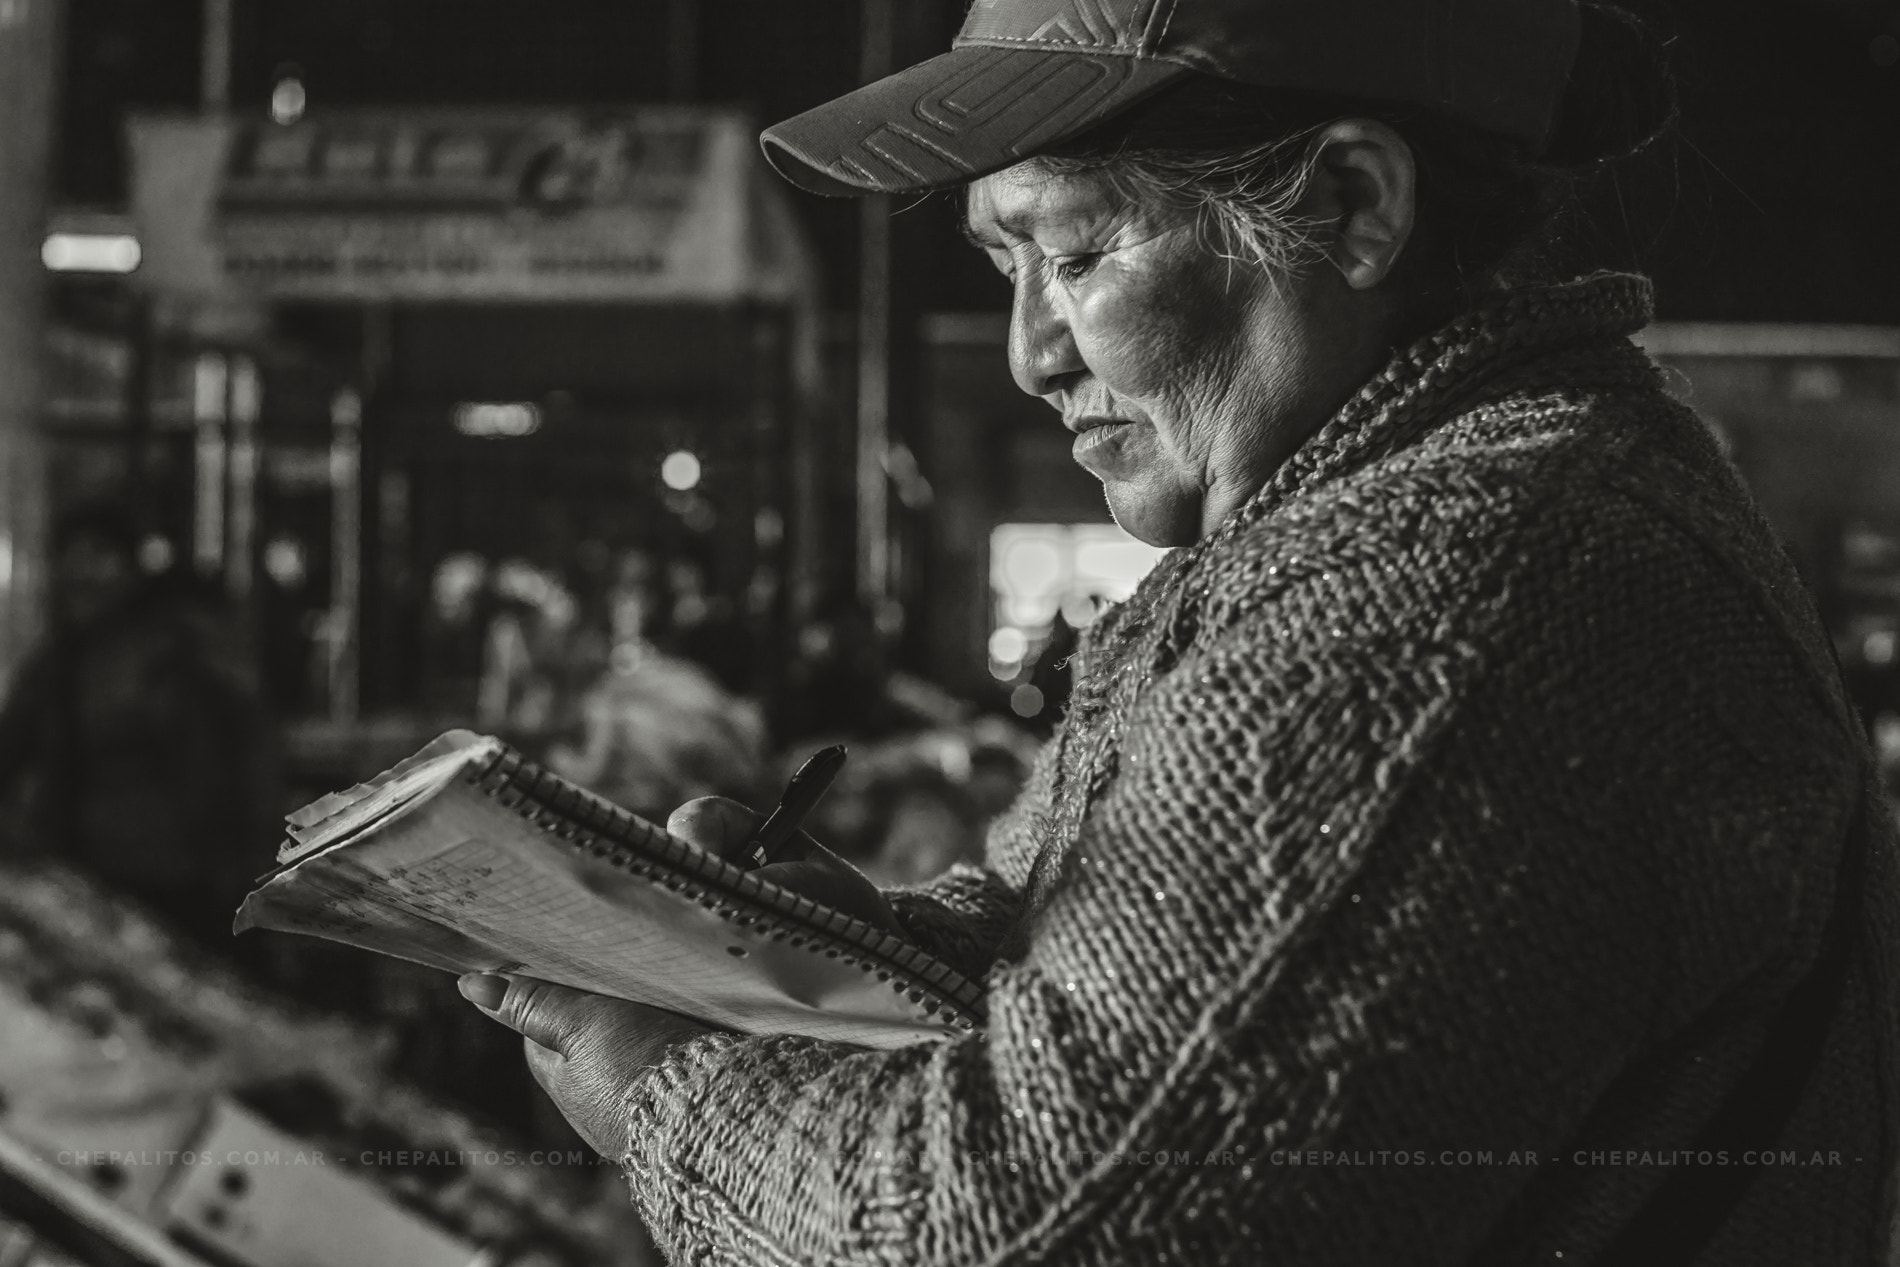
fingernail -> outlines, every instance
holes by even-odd
[[[458,978],[457,988],[464,998],[484,1010],[493,1011],[499,1008],[506,994],[508,983],[504,977],[483,973],[469,973]]]

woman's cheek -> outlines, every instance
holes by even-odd
[[[1142,403],[1165,397],[1191,370],[1191,358],[1172,315],[1143,305],[1137,298],[1114,292],[1092,294],[1080,305],[1075,330],[1078,347],[1091,371],[1118,396]]]
[[[1187,394],[1194,380],[1204,377],[1205,363],[1233,338],[1240,315],[1225,288],[1214,284],[1202,251],[1184,242],[1166,240],[1136,254],[1118,269],[1110,294],[1104,295],[1099,319],[1104,327],[1131,341],[1125,357],[1129,367],[1130,389],[1151,396]]]

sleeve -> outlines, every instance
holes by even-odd
[[[1002,939],[1014,921],[1019,895],[992,870],[960,863],[927,884],[886,890],[884,894],[905,934],[919,946],[972,980],[981,979],[993,962]]]
[[[939,1045],[870,1052],[798,1038],[713,1036],[679,1049],[631,1085],[625,1164],[636,1202],[674,1261],[844,1263],[1463,1261],[1571,1137],[1684,987],[1691,970],[1709,974],[1708,991],[1727,987],[1784,939],[1785,893],[1769,874],[1763,882],[1703,886],[1691,862],[1743,840],[1762,850],[1800,830],[1815,806],[1787,797],[1761,760],[1794,753],[1824,732],[1723,712],[1749,693],[1701,689],[1664,650],[1631,660],[1624,631],[1542,637],[1532,624],[1483,636],[1421,595],[1429,619],[1394,626],[1345,614],[1309,627],[1268,630],[1254,620],[1187,656],[1147,690],[1128,718],[1117,776],[1092,808],[1024,956],[990,975],[989,1022],[984,1032]],[[1639,717],[1620,718],[1602,701],[1610,673],[1620,700],[1662,702]],[[1781,734],[1788,754],[1763,753],[1764,734]],[[1664,860],[1657,842],[1685,841],[1680,857]]]
[[[1059,743],[1049,741],[1040,749],[1016,801],[992,824],[986,838],[983,865],[960,864],[925,884],[888,889],[884,892],[903,930],[912,940],[972,980],[980,979],[990,968],[1006,935],[1018,923],[1024,881],[1041,840],[1042,823],[1034,811],[1051,796],[1059,758]]]

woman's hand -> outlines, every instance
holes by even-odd
[[[797,833],[780,854],[785,860],[758,868],[754,875],[891,933],[900,931],[894,914],[877,887],[852,865],[819,844],[802,831]],[[682,804],[670,817],[666,827],[671,834],[729,861],[737,861],[764,818],[736,801],[720,797],[705,797]]]
[[[527,978],[471,973],[457,981],[460,992],[490,1017],[522,1034],[530,1072],[577,1132],[603,1156],[618,1159],[625,1151],[626,1114],[623,1097],[631,1081],[641,1070],[659,1063],[671,1047],[714,1030],[688,1018],[655,1008]]]
[[[625,1148],[625,1091],[638,1072],[659,1063],[671,1048],[715,1029],[671,1012],[524,977],[471,973],[458,980],[459,991],[490,1017],[522,1034],[530,1072],[578,1133],[603,1156],[618,1158]],[[897,932],[896,918],[876,887],[858,871],[800,831],[786,847],[787,860],[758,869],[756,875],[881,928]],[[685,841],[729,860],[738,858],[763,818],[735,801],[710,796],[684,804],[669,817],[668,830]]]

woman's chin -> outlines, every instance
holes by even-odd
[[[1192,544],[1200,535],[1199,503],[1172,490],[1161,491],[1134,481],[1104,480],[1103,485],[1108,508],[1117,525],[1130,535],[1146,544],[1160,548],[1170,548]]]

